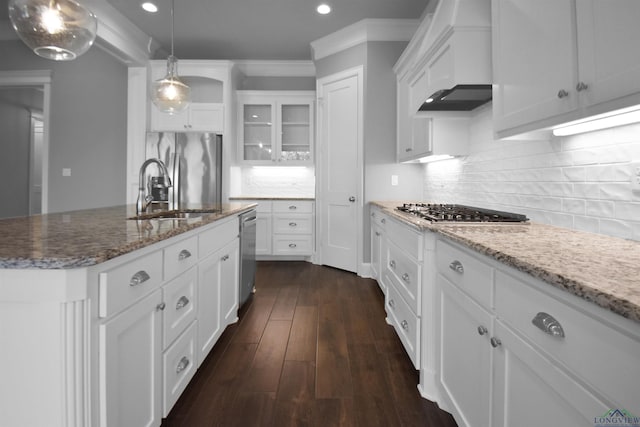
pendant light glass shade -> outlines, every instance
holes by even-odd
[[[190,88],[180,80],[177,71],[177,57],[170,55],[167,61],[167,73],[164,78],[153,82],[151,90],[152,92],[152,101],[157,108],[162,112],[170,114],[175,114],[185,110],[189,104],[190,100]]]
[[[174,0],[172,0],[171,7],[171,54],[167,60],[167,73],[164,78],[153,82],[151,89],[151,99],[154,105],[162,112],[170,114],[174,114],[182,112],[188,107],[191,97],[190,88],[179,79],[177,68],[177,59],[174,55]]]
[[[97,20],[94,14],[80,4],[72,0],[9,0],[8,5],[9,17],[14,28],[21,40],[39,56],[49,59],[61,61],[72,60],[86,52],[92,45],[95,39],[97,30]]]

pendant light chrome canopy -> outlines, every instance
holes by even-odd
[[[171,1],[171,54],[167,60],[167,73],[164,78],[153,82],[151,89],[151,98],[153,103],[160,111],[170,114],[175,114],[184,111],[188,106],[190,102],[190,88],[179,79],[177,67],[177,59],[174,55],[174,0]]]
[[[86,52],[92,45],[95,39],[97,30],[97,20],[94,14],[82,5],[72,0],[9,0],[8,5],[9,17],[14,28],[21,40],[38,55],[45,58],[60,61],[72,60]]]

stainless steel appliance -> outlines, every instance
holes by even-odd
[[[524,215],[513,213],[455,204],[408,203],[404,203],[402,206],[398,206],[397,210],[434,222],[489,222],[493,223],[500,222],[525,222],[529,219]]]
[[[256,210],[253,209],[244,213],[239,216],[240,222],[240,275],[239,306],[241,306],[246,302],[250,295],[254,291],[255,285],[256,263],[256,225],[257,217]]]
[[[163,175],[155,165],[148,166],[145,181],[148,187],[148,194],[154,194],[153,204],[161,205],[157,208],[179,209],[198,208],[204,206],[219,205],[221,201],[222,159],[222,136],[214,133],[204,132],[148,132],[146,139],[145,155],[147,159],[154,158],[158,159],[166,165],[172,185],[168,191],[161,191],[164,183]]]

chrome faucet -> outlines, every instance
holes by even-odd
[[[150,194],[145,195],[145,183],[144,181],[146,168],[152,163],[157,164],[164,178],[164,184],[165,188],[171,187],[172,185],[166,166],[163,162],[155,158],[150,158],[144,162],[141,166],[139,174],[139,188],[136,209],[136,214],[139,215],[145,212],[149,204],[154,200],[152,195]]]

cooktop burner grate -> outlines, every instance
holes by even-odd
[[[405,203],[396,209],[411,214],[423,219],[435,222],[515,222],[525,222],[529,219],[524,215],[469,206],[452,204],[409,203]]]

